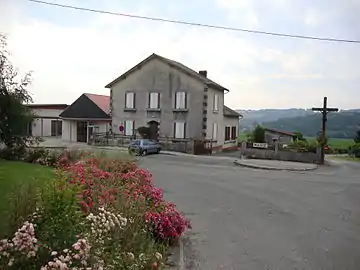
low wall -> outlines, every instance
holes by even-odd
[[[260,159],[276,160],[285,161],[290,161],[308,163],[314,163],[318,164],[320,160],[320,155],[316,153],[304,153],[289,151],[279,150],[277,151],[266,149],[247,148],[241,150],[241,155],[247,158]]]

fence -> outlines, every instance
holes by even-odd
[[[308,163],[319,163],[320,157],[319,150],[317,153],[307,152],[298,152],[294,150],[285,148],[276,143],[274,146],[267,147],[266,148],[264,144],[263,147],[256,147],[257,145],[247,143],[243,141],[241,149],[241,155],[248,158],[259,159],[281,160],[282,161],[292,161]]]
[[[190,138],[182,139],[177,139],[170,137],[159,137],[158,141],[161,146],[163,150],[195,154],[199,155],[212,153],[212,140],[195,140]],[[89,143],[93,145],[102,146],[108,146],[127,147],[132,140],[137,139],[141,139],[140,135],[135,135],[129,136],[120,134],[100,133],[95,133],[90,136]]]

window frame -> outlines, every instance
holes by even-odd
[[[125,120],[124,123],[124,135],[127,136],[133,136],[135,133],[135,121],[133,120]],[[128,122],[132,122],[132,130],[131,134],[128,134],[127,124]]]
[[[160,93],[158,92],[150,92],[148,96],[148,108],[151,109],[159,109],[160,107]],[[156,101],[156,106],[154,107],[152,107],[152,97],[155,93],[156,95],[155,99]]]
[[[182,121],[176,121],[175,123],[174,121],[173,132],[173,137],[176,139],[185,139],[186,137],[186,122]],[[181,136],[177,136],[177,125],[180,125],[178,124],[182,124],[182,132]]]
[[[219,110],[219,100],[220,98],[218,94],[214,94],[213,103],[213,110],[214,112],[218,112]]]
[[[231,126],[225,126],[225,141],[230,141],[231,139]]]
[[[179,110],[186,109],[187,109],[187,96],[188,96],[187,92],[183,91],[178,91],[176,92],[175,93],[175,101],[174,108]],[[183,94],[183,99],[182,101],[182,96],[179,97],[179,101],[181,102],[178,102],[178,96]],[[182,105],[183,102],[183,106],[179,106]]]
[[[125,93],[125,109],[135,109],[135,96],[136,96],[135,92],[134,92],[129,91]],[[131,107],[128,107],[128,95],[132,94],[130,95],[132,95],[132,103]]]
[[[51,127],[50,133],[51,135],[49,136],[53,137],[57,137],[62,136],[62,120],[54,119],[52,119],[50,123]]]
[[[231,126],[231,134],[230,139],[232,140],[236,140],[237,138],[237,127],[235,126]],[[234,130],[235,128],[235,132]]]
[[[212,129],[212,139],[213,141],[217,141],[218,139],[218,126],[217,122],[213,122]]]

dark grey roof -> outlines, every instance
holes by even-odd
[[[224,105],[223,108],[223,115],[227,117],[241,117],[242,115],[233,110],[228,107]]]
[[[181,63],[161,56],[154,53],[123,74],[105,86],[106,88],[110,88],[116,83],[124,79],[131,73],[137,69],[138,67],[155,58],[159,59],[164,62],[185,73],[199,80],[200,80],[207,85],[216,89],[224,91],[229,91],[228,89],[222,86],[208,78],[201,75],[197,72]]]
[[[92,100],[86,95],[88,94],[83,94],[66,109],[59,115],[62,118],[68,118],[89,119],[102,119],[106,120],[111,118],[109,115]]]

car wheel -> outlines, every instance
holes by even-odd
[[[142,150],[141,153],[142,157],[143,156],[147,155],[147,150]]]
[[[161,150],[162,149],[158,148],[156,153],[159,154]]]

